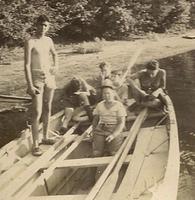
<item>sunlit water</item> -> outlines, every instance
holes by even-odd
[[[167,87],[170,96],[173,102],[175,109],[178,123],[180,143],[181,161],[180,179],[179,186],[178,200],[195,200],[195,194],[193,190],[195,190],[195,50],[187,53],[178,55],[160,60],[161,67],[167,71]]]

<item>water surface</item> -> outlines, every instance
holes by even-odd
[[[167,71],[167,87],[170,96],[173,102],[175,109],[177,118],[179,133],[180,145],[181,159],[180,180],[179,187],[178,200],[195,200],[195,194],[193,194],[193,187],[195,190],[195,133],[194,135],[195,129],[195,50],[187,53],[177,55],[172,57],[166,58],[160,60],[161,67]]]

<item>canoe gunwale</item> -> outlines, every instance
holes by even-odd
[[[180,160],[179,145],[178,130],[175,112],[172,101],[168,95],[163,96],[165,97],[166,102],[169,115],[169,123],[167,129],[168,129],[169,139],[169,149],[167,165],[165,174],[164,178],[155,192],[154,192],[151,200],[175,200],[177,199],[178,187],[179,180]]]

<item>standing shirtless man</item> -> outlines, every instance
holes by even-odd
[[[25,72],[28,88],[27,92],[31,95],[32,99],[32,135],[33,139],[32,154],[35,156],[39,156],[43,153],[39,146],[39,123],[42,114],[43,128],[43,136],[42,143],[51,145],[55,143],[55,141],[48,138],[47,134],[49,127],[49,120],[51,112],[51,105],[53,97],[55,86],[56,88],[55,81],[55,74],[58,67],[58,63],[57,54],[55,50],[53,42],[51,38],[46,36],[48,30],[50,25],[48,17],[44,15],[38,17],[36,24],[36,34],[29,39],[25,44]],[[52,55],[53,61],[53,66],[51,62],[50,55]]]

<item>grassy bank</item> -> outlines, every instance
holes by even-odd
[[[59,56],[59,71],[56,78],[58,88],[56,91],[55,100],[53,106],[53,113],[58,109],[60,104],[62,108],[64,106],[59,103],[59,101],[61,94],[61,90],[69,79],[74,75],[79,75],[86,79],[90,79],[95,76],[96,76],[99,70],[97,66],[102,61],[110,62],[114,68],[123,68],[127,67],[128,63],[136,49],[140,47],[144,47],[143,51],[137,60],[137,64],[142,64],[152,59],[159,59],[190,51],[195,49],[195,40],[185,39],[180,35],[175,36],[167,35],[150,35],[145,38],[133,41],[104,41],[102,44],[102,49],[99,53],[85,54],[78,54],[73,52],[75,45],[56,45]],[[6,94],[24,96],[26,95],[26,83],[23,68],[23,49],[19,48],[15,48],[15,49],[2,51],[4,60],[2,60],[0,67],[0,94]],[[17,136],[13,133],[23,129],[25,122],[28,117],[28,113],[9,113],[0,115],[1,122],[0,127],[0,146],[2,146]],[[183,199],[191,199],[190,195],[191,185],[191,177],[181,174],[180,183],[180,190],[178,200]],[[8,107],[12,104],[1,103],[0,108]],[[194,31],[187,33],[193,35]],[[187,190],[185,185],[189,185]]]
[[[57,45],[57,49],[59,56],[59,72],[56,77],[58,89],[64,86],[68,79],[74,75],[79,75],[86,79],[90,78],[94,75],[98,73],[98,64],[102,61],[106,61],[111,63],[114,68],[125,68],[134,52],[138,47],[142,46],[145,48],[137,61],[137,64],[141,64],[153,58],[158,59],[163,58],[181,53],[195,49],[195,40],[185,39],[180,36],[182,35],[177,36],[157,35],[151,35],[144,39],[137,40],[133,41],[104,41],[103,44],[102,51],[98,53],[86,54],[77,54],[72,52],[74,45]],[[26,83],[23,70],[23,49],[17,48],[11,51],[1,52],[7,57],[5,61],[5,66],[3,62],[0,67],[0,93],[20,95],[24,96],[26,88]]]

